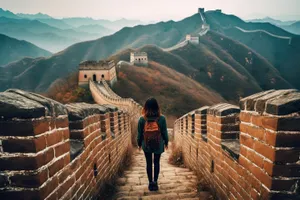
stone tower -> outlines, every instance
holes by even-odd
[[[89,80],[92,80],[96,82],[101,82],[99,81],[103,80],[107,81],[110,85],[113,85],[117,80],[116,70],[114,61],[85,61],[79,64],[79,78],[78,82],[80,86],[87,86],[89,82]]]

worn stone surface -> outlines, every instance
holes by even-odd
[[[38,94],[30,92],[28,92],[16,89],[12,89],[5,91],[8,92],[18,94],[26,98],[39,103],[48,109],[50,116],[56,117],[62,115],[66,115],[67,111],[63,104]]]
[[[240,111],[239,107],[229,104],[225,103],[224,103],[220,104],[218,104],[209,108],[208,110],[208,114],[218,116],[227,116],[232,114],[236,114],[240,112]]]
[[[286,115],[297,112],[300,112],[300,93],[298,90],[297,92],[291,93],[286,94],[279,98],[268,101],[266,107],[266,112],[270,114],[277,115]]]
[[[70,140],[70,152],[71,160],[72,160],[76,157],[82,152],[84,148],[84,144],[83,141],[74,140]]]
[[[69,104],[65,105],[69,113],[69,120],[72,121],[81,120],[89,116],[97,114],[103,114],[107,112],[109,112],[109,108],[96,104],[78,103],[71,103],[73,104]]]
[[[55,101],[40,95],[15,89],[10,89],[0,94],[0,118],[4,119],[4,120],[8,119],[17,118],[21,119],[36,118],[47,116],[57,117],[61,115],[66,115],[67,111],[63,105]]]
[[[223,140],[221,143],[222,148],[230,154],[230,156],[232,156],[236,161],[239,157],[240,151],[240,145],[239,140],[235,139],[231,140]]]
[[[113,112],[118,111],[118,108],[115,106],[107,104],[103,104],[105,105],[101,105],[109,109],[110,112]]]
[[[168,163],[168,159],[170,155],[170,150],[163,153],[161,158],[160,173],[158,181],[159,187],[160,189],[157,191],[148,191],[148,180],[146,172],[146,163],[145,158],[143,152],[136,150],[134,153],[134,160],[132,166],[129,170],[124,172],[124,175],[117,180],[117,191],[112,199],[140,199],[144,200],[170,199],[199,199],[204,200],[211,199],[211,195],[207,193],[200,193],[200,196],[197,192],[197,178],[195,173],[186,168],[182,168],[174,166]]]
[[[207,106],[203,106],[205,107],[202,107],[195,111],[196,114],[207,114],[207,110],[211,107]]]
[[[47,111],[46,108],[37,102],[28,99],[16,94],[12,93],[4,92],[5,93],[0,93],[0,117],[3,119],[9,119],[17,117],[20,118],[26,118],[24,119],[31,118],[36,118],[47,115]]]
[[[294,92],[297,91],[292,89],[290,90],[277,90],[273,92],[267,94],[254,100],[255,104],[255,111],[261,113],[263,113],[265,110],[267,101],[278,98],[286,94],[289,94]]]
[[[255,104],[254,100],[270,93],[274,92],[276,90],[267,90],[269,91],[265,91],[258,93],[252,95],[244,98],[240,100],[240,106],[241,110],[246,110],[253,111],[254,109]]]

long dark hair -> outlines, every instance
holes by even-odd
[[[161,114],[159,106],[157,100],[154,98],[152,97],[150,98],[146,101],[142,111],[142,115],[147,118],[148,117],[159,117]]]

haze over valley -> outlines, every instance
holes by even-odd
[[[119,20],[104,20],[82,17],[73,17],[55,18],[45,14],[25,14],[15,13],[2,9],[0,11],[0,28],[1,38],[7,44],[0,49],[2,58],[0,65],[0,91],[10,88],[17,88],[46,94],[50,91],[53,98],[65,102],[79,100],[78,93],[72,94],[76,89],[77,85],[76,77],[79,63],[88,60],[114,60],[118,68],[118,83],[111,88],[123,97],[132,97],[141,103],[151,94],[155,95],[163,102],[173,101],[177,103],[163,109],[173,116],[178,116],[195,107],[225,101],[237,104],[242,97],[258,92],[271,89],[284,89],[295,88],[300,89],[300,83],[297,76],[300,72],[300,38],[297,27],[298,21],[282,21],[273,19],[269,17],[265,18],[245,21],[237,16],[225,13],[221,10],[203,10],[202,14],[195,8],[195,12],[181,20],[175,21],[171,20],[148,24],[140,20],[129,20],[123,18]],[[148,53],[149,63],[148,68],[125,64],[117,65],[120,61],[125,63],[130,61],[130,53],[135,51]],[[187,35],[198,35],[199,43],[195,44],[187,42]],[[190,103],[180,107],[173,106],[180,104],[190,98],[194,99]],[[207,95],[196,95],[192,91],[196,88]],[[162,86],[151,90],[153,81]],[[72,80],[70,84],[66,84],[65,80]],[[60,89],[58,85],[68,85]],[[158,73],[157,78],[151,75]],[[187,90],[190,85],[194,86]],[[182,97],[177,99],[178,94]]]

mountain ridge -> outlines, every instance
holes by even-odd
[[[6,65],[11,62],[18,60],[20,60],[26,57],[32,57],[34,58],[46,56],[47,57],[51,55],[51,53],[50,52],[40,48],[33,44],[23,40],[18,40],[14,38],[1,34],[0,35],[0,44],[1,42],[0,51],[0,67]]]

